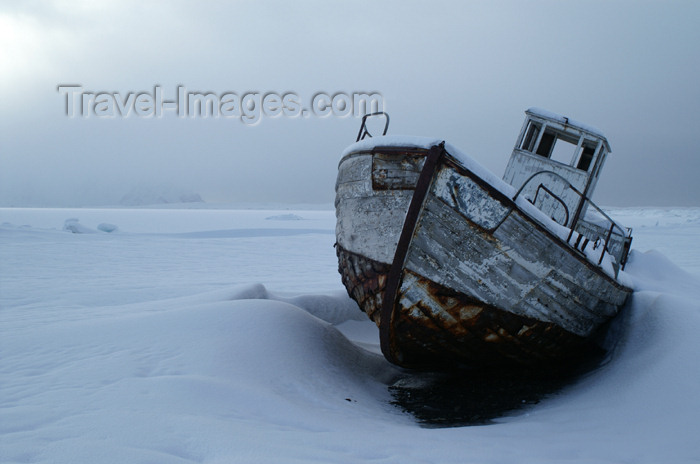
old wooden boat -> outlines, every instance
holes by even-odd
[[[340,162],[336,186],[336,248],[342,280],[349,294],[379,327],[382,352],[389,361],[403,367],[427,368],[458,364],[484,366],[516,364],[534,366],[568,361],[589,350],[605,325],[617,314],[631,292],[623,270],[631,242],[631,230],[621,226],[590,201],[610,146],[604,135],[597,129],[544,110],[529,108],[502,180],[450,145],[438,139],[389,136],[369,137],[364,118],[357,142],[346,149]]]

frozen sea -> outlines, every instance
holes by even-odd
[[[626,308],[621,340],[608,363],[536,403],[480,425],[426,429],[414,416],[393,405],[389,385],[404,372],[386,362],[379,352],[377,329],[347,296],[341,283],[334,251],[334,211],[321,209],[250,210],[218,209],[50,209],[0,208],[0,463],[169,463],[700,463],[700,208],[613,208],[607,212],[634,231],[633,250],[626,271],[636,289]]]

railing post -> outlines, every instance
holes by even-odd
[[[608,215],[592,202],[582,193],[575,188],[565,179],[559,175],[550,171],[538,171],[532,175],[522,184],[511,200],[515,201],[529,183],[536,177],[540,175],[546,174],[560,179],[567,184],[569,189],[573,190],[580,198],[578,205],[570,226],[570,231],[566,241],[569,245],[574,232],[580,220],[580,216],[587,201],[594,208],[609,222],[610,227],[606,235],[605,241],[598,264],[601,265],[605,252],[607,251],[613,232],[615,228],[619,229],[623,242],[626,235],[624,229],[620,226]],[[613,255],[616,261],[614,264],[615,276],[616,278],[620,268],[620,264],[626,260],[626,255],[629,250],[623,243],[623,248],[617,256]],[[539,191],[539,186],[534,196],[536,198]],[[548,191],[546,187],[541,184],[542,188]]]

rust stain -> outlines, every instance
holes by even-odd
[[[374,190],[409,190],[414,189],[425,158],[425,150],[413,151],[404,151],[393,150],[389,151],[374,152],[372,159],[372,186]]]
[[[390,265],[377,262],[343,250],[341,246],[337,245],[335,250],[339,260],[339,271],[342,277],[342,281],[348,292],[349,296],[355,300],[363,311],[379,326],[380,322],[380,309]]]
[[[456,292],[412,273],[411,298],[418,294],[421,298],[409,304],[405,291],[399,291],[392,315],[391,328],[391,349],[395,362],[405,367],[422,368],[435,368],[450,365],[490,366],[511,364],[546,365],[574,358],[582,354],[588,342],[583,338],[568,332],[553,324],[517,315],[472,299],[466,295]],[[371,260],[336,246],[342,280],[349,294],[379,327],[382,301],[390,265]],[[411,272],[404,270],[404,278]]]

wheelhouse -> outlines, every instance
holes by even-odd
[[[517,140],[503,178],[507,182],[517,189],[526,188],[524,194],[533,201],[539,201],[538,207],[557,221],[568,227],[572,226],[573,214],[581,206],[581,214],[585,214],[586,205],[581,199],[591,197],[606,158],[610,151],[610,146],[604,135],[598,130],[560,115],[536,108],[531,108],[526,111],[526,118]],[[543,184],[547,193],[532,190],[538,188],[537,182],[525,186],[534,175],[544,178],[543,172],[551,173]]]
[[[523,196],[556,222],[594,241],[603,240],[606,248],[616,258],[616,268],[624,264],[631,241],[631,231],[618,225],[590,200],[607,156],[611,151],[609,143],[600,130],[562,116],[539,108],[531,108],[526,111],[526,117],[502,179],[517,189],[517,196]]]

